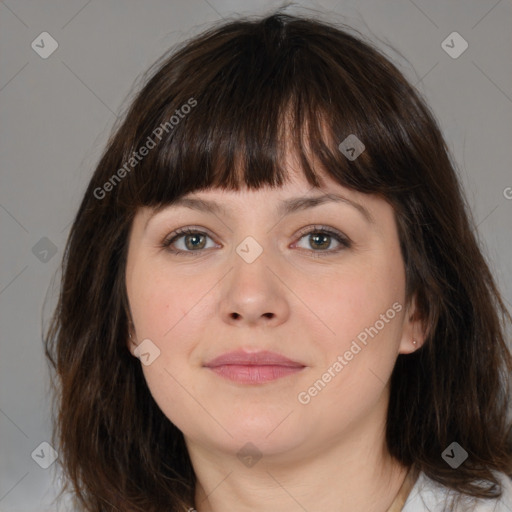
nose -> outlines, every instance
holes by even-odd
[[[264,251],[256,260],[249,263],[235,252],[233,259],[233,268],[224,281],[220,306],[220,311],[222,318],[225,322],[235,326],[277,326],[286,321],[290,314],[288,290],[279,274],[276,265],[269,264]]]

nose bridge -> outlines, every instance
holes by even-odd
[[[264,234],[262,234],[259,241],[252,235],[247,236],[236,246],[231,259],[232,269],[224,287],[221,302],[221,313],[225,321],[254,324],[260,322],[267,323],[270,319],[275,323],[279,323],[285,319],[288,313],[288,304],[282,285],[271,270],[277,263],[271,252],[271,244],[267,238],[263,239]],[[265,230],[259,230],[260,234]]]

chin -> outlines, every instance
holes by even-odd
[[[196,432],[194,436],[196,442],[209,446],[212,450],[230,453],[239,457],[245,455],[253,456],[257,455],[266,456],[283,456],[296,450],[308,440],[311,436],[299,425],[288,424],[287,420],[282,422],[284,416],[275,421],[257,420],[244,422],[239,419],[226,426],[231,436],[217,428],[214,437],[212,430]],[[184,432],[186,438],[188,433]]]

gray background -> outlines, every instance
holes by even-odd
[[[42,304],[47,294],[46,319],[56,298],[49,288],[59,266],[71,221],[109,133],[137,77],[168,48],[208,27],[212,22],[237,14],[264,14],[282,2],[238,0],[135,1],[61,0],[44,1],[6,0],[0,2],[1,73],[0,77],[1,161],[0,219],[2,247],[0,278],[1,332],[0,385],[0,512],[50,510],[50,503],[58,484],[57,463],[43,470],[30,455],[36,450],[42,460],[49,456],[46,448],[38,448],[41,442],[51,441],[48,376],[41,343]],[[350,25],[376,41],[426,97],[440,123],[459,170],[488,259],[509,305],[512,301],[511,247],[512,192],[511,139],[512,113],[512,0],[389,0],[320,0],[300,2],[288,8],[286,12],[311,14]],[[470,45],[458,58],[453,58],[442,48],[442,42],[456,30]],[[58,49],[45,60],[30,46],[46,31],[58,42]],[[460,42],[448,43],[458,50]]]

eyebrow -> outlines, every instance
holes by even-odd
[[[331,202],[348,204],[361,213],[367,222],[374,223],[374,219],[368,210],[360,204],[340,195],[330,193],[318,196],[289,198],[281,201],[278,207],[277,212],[279,216],[285,216],[295,212],[313,208],[326,203]],[[171,203],[161,207],[154,211],[146,223],[146,226],[153,217],[160,211],[167,208],[173,208],[184,207],[200,211],[227,216],[229,215],[229,210],[223,205],[215,201],[205,199],[181,197]]]
[[[278,210],[280,215],[287,215],[299,211],[315,207],[329,202],[342,203],[348,204],[358,210],[365,218],[370,223],[374,223],[374,220],[369,211],[360,204],[340,195],[334,194],[325,194],[320,196],[292,198],[282,201]]]

